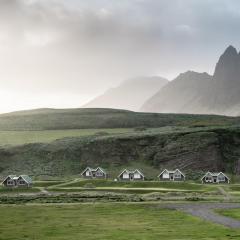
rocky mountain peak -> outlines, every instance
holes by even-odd
[[[226,84],[230,85],[235,84],[240,82],[240,56],[237,51],[234,47],[230,45],[224,52],[221,56],[218,62],[217,62],[214,74],[214,80],[219,84]]]

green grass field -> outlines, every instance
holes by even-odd
[[[63,138],[68,137],[74,137],[89,136],[102,133],[114,134],[118,134],[132,132],[133,130],[134,129],[122,128],[118,128],[114,129],[86,129],[64,130],[54,130],[32,131],[0,131],[0,145],[19,145],[23,144],[40,142],[43,143],[54,141],[54,140]]]
[[[117,181],[117,182],[109,180],[80,180],[78,181],[67,183],[63,186],[66,187],[83,187],[87,186],[98,187],[108,187],[119,188],[117,187],[126,188],[162,188],[171,189],[190,190],[207,190],[212,189],[215,187],[212,185],[208,185],[198,184],[186,182],[169,182],[153,181],[125,182]]]
[[[238,208],[236,209],[230,209],[216,210],[216,212],[227,217],[235,218],[236,219],[240,220],[240,209]]]
[[[47,187],[56,185],[60,184],[65,183],[65,181],[55,180],[57,181],[52,180],[54,181],[34,181],[34,187]]]
[[[1,187],[0,185],[0,194],[3,193],[32,193],[39,192],[40,190],[36,188],[11,188]]]
[[[100,240],[148,240],[165,239],[172,240],[180,239],[189,240],[194,239],[216,240],[239,239],[240,235],[240,230],[235,230],[226,228],[219,225],[212,224],[175,210],[163,209],[159,208],[155,205],[131,204],[81,204],[77,205],[62,205],[42,206],[38,205],[34,206],[0,206],[1,215],[3,220],[0,223],[0,240],[58,240],[74,240],[78,239],[91,240],[99,239]]]

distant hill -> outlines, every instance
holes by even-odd
[[[153,95],[165,85],[168,83],[167,79],[160,77],[143,77],[141,78],[136,78],[128,80],[119,85],[118,87],[107,90],[104,94],[97,97],[86,104],[82,107],[91,108],[109,108],[126,109],[136,111],[138,111],[144,102]]]
[[[210,114],[216,114],[237,116],[240,115],[240,55],[234,47],[229,46],[222,55],[216,65],[215,71],[213,77],[205,73],[187,72],[179,75],[177,78],[170,82],[153,96],[144,103],[141,109],[142,111],[168,113],[170,112],[175,113],[187,113]]]
[[[239,118],[210,115],[199,115],[177,114],[168,114],[152,113],[134,112],[125,110],[109,109],[96,109],[92,108],[88,109],[84,108],[78,109],[40,109],[16,112],[5,114],[0,114],[0,130],[52,130],[75,129],[84,129],[119,128],[132,128],[144,126],[150,128],[168,126],[220,126],[237,124],[239,122]]]

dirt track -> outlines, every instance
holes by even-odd
[[[240,208],[240,204],[238,203],[206,203],[192,204],[185,203],[181,204],[168,204],[167,207],[172,209],[176,209],[201,218],[208,221],[226,226],[226,227],[235,228],[240,228],[240,220],[238,220],[220,215],[214,212],[215,209],[223,209]]]

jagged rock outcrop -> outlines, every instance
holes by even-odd
[[[170,82],[142,106],[141,110],[151,112],[195,113],[208,114],[218,114],[235,116],[240,114],[240,55],[233,46],[229,46],[221,56],[215,68],[215,71],[213,77],[205,73],[201,73],[187,72],[178,76],[177,78]]]

